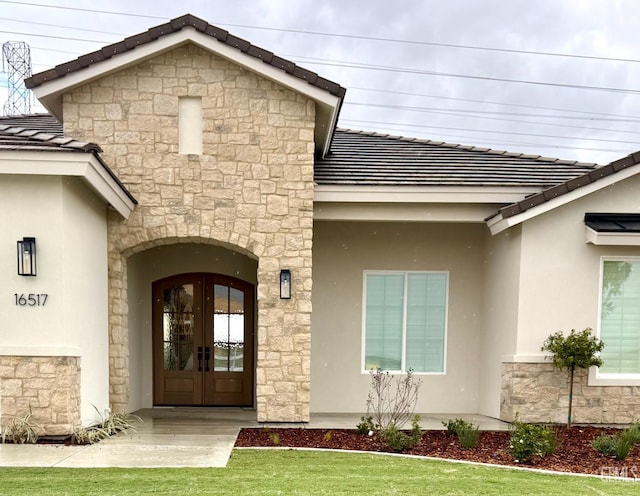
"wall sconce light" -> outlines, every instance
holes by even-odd
[[[36,238],[32,237],[24,237],[22,240],[17,242],[18,272],[19,275],[24,276],[36,276]]]
[[[288,269],[283,269],[280,273],[280,299],[291,299],[291,271]]]

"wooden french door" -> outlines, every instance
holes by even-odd
[[[153,324],[154,390],[154,405],[243,406],[253,406],[254,350],[254,289],[251,284],[227,276],[212,274],[183,274],[153,282]]]

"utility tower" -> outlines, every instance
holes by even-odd
[[[24,84],[24,79],[32,76],[30,49],[27,43],[23,42],[5,42],[2,46],[3,72],[7,73],[7,80],[8,98],[3,107],[3,115],[9,116],[14,115],[31,114],[31,93]]]

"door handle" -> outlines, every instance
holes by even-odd
[[[208,346],[206,347],[205,348],[205,371],[209,372],[210,371],[209,367],[210,353],[210,347]]]
[[[202,346],[198,346],[197,354],[198,362],[198,371],[201,372],[202,370],[203,349],[203,347]]]

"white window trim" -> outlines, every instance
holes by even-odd
[[[365,368],[366,358],[366,327],[367,275],[381,274],[388,275],[404,275],[404,291],[402,327],[402,347],[401,366],[402,370],[384,370],[392,374],[406,374],[407,372],[405,365],[406,355],[406,323],[407,311],[406,300],[408,288],[408,274],[446,274],[445,307],[444,331],[443,354],[443,370],[440,372],[422,372],[414,371],[414,375],[445,376],[447,371],[448,327],[449,305],[449,285],[450,275],[449,271],[383,270],[363,270],[362,299],[361,360],[361,372],[364,376],[372,371]]]
[[[602,373],[598,367],[590,367],[589,374],[588,385],[593,386],[640,386],[640,373],[634,374],[612,373]],[[604,270],[604,262],[609,261],[626,261],[640,263],[640,257],[636,256],[601,256],[600,258],[598,296],[596,337],[601,340],[601,331],[602,293]]]

